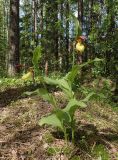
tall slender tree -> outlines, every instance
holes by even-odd
[[[81,28],[83,28],[83,8],[84,10],[83,5],[83,0],[78,0],[78,19],[81,25]]]
[[[69,63],[69,12],[70,6],[69,8],[69,3],[67,0],[66,5],[66,68],[68,71]]]
[[[19,0],[10,0],[10,15],[9,20],[10,18],[9,25],[9,47],[8,62],[8,75],[11,76],[15,76],[19,71],[16,66],[18,65],[20,60],[19,49]]]
[[[38,1],[37,0],[33,0],[32,2],[33,8],[33,37],[35,45],[37,46],[38,41],[37,37],[38,39],[37,34],[37,15]]]

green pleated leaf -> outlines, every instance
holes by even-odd
[[[59,86],[61,89],[65,89],[69,91],[71,91],[71,88],[67,81],[64,79],[60,79],[59,82]]]
[[[42,51],[41,46],[37,46],[34,51],[33,54],[32,62],[34,66],[35,65],[38,63],[39,59],[40,61]]]
[[[22,94],[25,95],[30,96],[33,95],[37,95],[38,94],[38,90],[34,90],[36,91],[27,91]]]
[[[73,98],[74,92],[73,94],[72,88],[70,84],[67,80],[63,78],[64,79],[60,79],[59,82],[59,89],[60,87],[67,98],[67,99],[71,100],[69,99]]]
[[[72,115],[73,115],[76,110],[78,107],[82,107],[82,108],[87,106],[84,102],[80,101],[78,101],[75,99],[71,99],[67,105],[63,110],[66,112],[69,112],[71,116]]]
[[[44,77],[44,82],[46,82],[48,84],[52,85],[56,85],[61,89],[63,89],[61,90],[65,93],[66,97],[70,99],[71,97],[72,99],[73,93],[71,87],[68,82],[65,78],[59,79],[52,79],[48,77]]]
[[[99,62],[103,61],[103,59],[97,58],[96,59],[95,57],[94,62]]]
[[[74,65],[71,71],[67,73],[67,76],[66,74],[65,79],[69,81],[71,85],[74,81],[74,80],[78,73],[79,68],[78,65]]]
[[[40,120],[39,121],[39,125],[41,126],[45,124],[55,126],[53,127],[58,127],[62,130],[63,130],[63,126],[61,122],[57,117],[56,114],[52,114],[46,117],[44,117]]]
[[[87,97],[82,100],[84,102],[90,101],[88,100],[96,93],[92,92],[88,94]]]
[[[45,89],[44,88],[40,88],[39,90],[38,88],[38,95],[42,97],[42,98],[50,103],[55,107],[56,107],[56,102],[55,97],[51,94]]]
[[[44,82],[48,83],[46,84],[54,85],[58,85],[59,84],[59,80],[57,79],[53,79],[48,77],[44,77]]]
[[[64,111],[65,110],[59,109],[55,112],[55,113],[58,118],[61,122],[63,124],[69,124],[71,122],[71,118],[69,113]]]
[[[70,19],[74,22],[75,26],[75,34],[76,36],[80,36],[82,33],[82,31],[78,18],[70,11],[69,15],[70,13]]]
[[[39,61],[41,58],[42,54],[42,50],[41,46],[37,46],[34,51],[33,54],[32,62],[35,70],[35,73],[38,73],[39,71]]]

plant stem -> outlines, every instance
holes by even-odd
[[[72,142],[74,145],[75,140],[74,139],[75,135],[74,137],[75,129],[75,121],[73,116],[72,116],[71,129]]]
[[[64,129],[63,133],[64,131],[64,136],[66,144],[67,146],[68,140],[68,136],[66,132],[66,129]]]
[[[74,66],[75,62],[75,52],[73,51],[72,55],[73,53],[73,59],[72,66]]]
[[[73,127],[72,128],[72,142],[74,145],[75,140],[74,142],[74,133],[75,131]]]

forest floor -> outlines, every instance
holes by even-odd
[[[88,103],[86,108],[82,109],[76,111],[76,143],[72,144],[70,140],[66,145],[63,136],[61,132],[54,130],[56,129],[48,126],[40,127],[38,124],[38,122],[42,116],[49,114],[52,109],[51,105],[47,102],[42,100],[39,96],[22,97],[21,95],[27,88],[21,87],[19,88],[9,88],[5,90],[0,92],[0,160],[118,160],[118,112],[113,110],[111,106],[102,102],[92,100]],[[58,99],[61,107],[65,107],[64,106],[66,102],[63,98],[62,92],[55,91],[54,94]]]

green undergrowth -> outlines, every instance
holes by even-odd
[[[16,88],[16,89],[20,87],[23,87],[33,85],[36,87],[35,84],[34,85],[32,81],[23,81],[20,76],[19,78],[15,77],[13,77],[15,78],[0,78],[0,92],[8,89]],[[36,85],[40,84],[40,82],[39,77],[36,77]]]
[[[106,79],[102,77],[97,78],[99,79],[92,79],[88,81],[90,82],[84,81],[83,82],[80,78],[76,80],[74,85],[73,88],[77,93],[80,97],[85,96],[92,92],[95,94],[92,97],[92,99],[99,101],[101,101],[105,103],[107,103],[111,105],[115,111],[118,111],[118,107],[117,103],[114,102],[113,97],[115,85],[110,79]],[[26,82],[21,79],[21,77],[17,78],[18,77],[10,78],[0,78],[0,92],[1,92],[8,89],[15,88],[23,87],[33,85],[36,87],[36,85],[40,84],[40,77],[37,76],[36,78],[35,76],[36,84],[32,84],[34,83],[31,81],[26,81]],[[63,76],[54,72],[49,75],[49,77],[55,79],[60,78]],[[54,88],[51,85],[50,89]]]
[[[102,77],[98,77],[98,79],[94,79],[88,80],[87,79],[79,83],[79,81],[80,81],[82,80],[78,80],[78,85],[76,85],[76,82],[74,87],[79,97],[85,96],[92,92],[94,93],[92,97],[93,100],[104,102],[104,103],[109,104],[113,107],[113,109],[117,111],[118,109],[118,103],[117,105],[118,98],[115,102],[114,99],[114,91],[116,86],[114,85],[116,85],[112,80]]]
[[[27,81],[22,80],[22,75],[18,77],[8,78],[0,78],[0,91],[2,91],[6,90],[10,88],[15,88],[20,87],[27,86],[32,84],[35,85],[33,86],[40,84],[40,76],[36,76],[35,79],[35,83],[37,84],[33,84],[34,83],[33,82],[29,80]],[[59,73],[54,73],[56,72],[52,73],[48,76],[50,77],[53,78],[57,79],[55,78],[60,78],[63,76]]]
[[[13,87],[23,86],[24,85],[22,80],[17,78],[0,78],[0,90],[4,90],[8,88]]]

